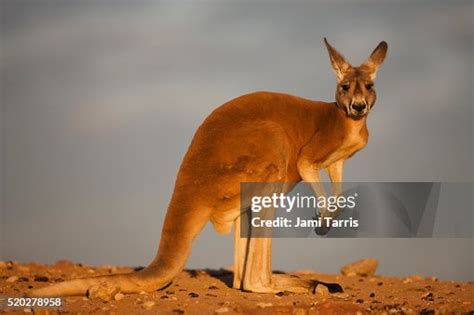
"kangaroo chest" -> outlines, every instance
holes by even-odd
[[[346,134],[342,136],[335,141],[335,145],[330,148],[332,149],[328,151],[320,163],[320,167],[325,168],[335,162],[341,160],[345,160],[349,158],[366,145],[367,141],[367,135],[359,130],[353,130],[355,131]]]

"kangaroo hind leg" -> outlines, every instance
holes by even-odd
[[[251,237],[251,227],[249,235],[241,235],[241,220],[246,217],[239,217],[235,220],[234,241],[234,273],[233,288],[258,293],[274,293],[282,291],[288,291],[296,293],[303,293],[312,292],[316,282],[297,278],[299,277],[283,274],[272,274],[271,262],[272,254],[272,237]]]

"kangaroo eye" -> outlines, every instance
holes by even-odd
[[[348,84],[342,84],[341,87],[344,91],[348,91],[350,87],[350,85]]]
[[[367,83],[366,85],[365,83],[365,87],[367,90],[371,90],[373,86],[373,84],[371,83]]]

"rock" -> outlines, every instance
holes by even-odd
[[[289,291],[279,291],[281,292],[277,292],[275,295],[279,297],[292,295],[293,294]]]
[[[341,299],[347,301],[351,300],[351,295],[350,295],[346,293],[335,293],[337,294],[333,294],[332,296],[338,299]]]
[[[7,263],[3,261],[0,261],[0,269],[6,269],[7,267]]]
[[[350,263],[341,268],[341,273],[346,276],[361,276],[365,277],[374,275],[376,270],[378,266],[378,260],[373,258],[367,258]]]
[[[196,293],[192,292],[187,295],[191,298],[196,298],[200,296]]]
[[[321,284],[327,287],[330,293],[342,293],[344,290],[340,284],[336,283],[330,283],[319,281],[317,281],[316,284],[317,285]]]
[[[429,293],[426,293],[422,295],[422,299],[428,301],[434,301],[434,298],[432,293],[431,292],[427,292]]]
[[[256,306],[260,308],[264,308],[271,307],[274,305],[271,303],[259,302],[261,303],[257,303]]]
[[[321,296],[319,297],[327,298],[329,295],[329,289],[325,286],[321,284],[318,284],[315,290],[316,295]]]
[[[49,278],[45,276],[38,276],[34,278],[34,281],[37,282],[48,282],[49,280]]]
[[[215,311],[216,314],[219,314],[229,312],[229,308],[225,307],[222,307],[216,310]]]
[[[90,287],[87,291],[87,297],[92,300],[97,299],[99,299],[105,302],[111,301],[120,290],[119,288],[110,286],[103,284],[105,285],[97,285]]]
[[[138,305],[143,304],[143,300],[139,298],[137,298],[134,303],[136,304],[134,305]]]
[[[114,299],[115,301],[119,301],[123,299],[125,296],[123,293],[119,292],[114,295]]]
[[[9,276],[11,277],[7,278],[6,282],[10,283],[14,283],[14,282],[18,281],[19,277],[15,276]]]
[[[402,282],[404,284],[408,284],[413,282],[413,280],[409,278],[405,278]]]
[[[142,306],[143,308],[148,310],[152,308],[155,304],[155,302],[153,301],[147,301],[143,303]]]

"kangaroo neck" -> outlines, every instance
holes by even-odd
[[[339,106],[335,101],[332,105],[332,113],[335,121],[335,125],[343,128],[350,132],[357,132],[362,130],[367,129],[367,115],[357,119],[352,117],[348,116],[345,110]]]

